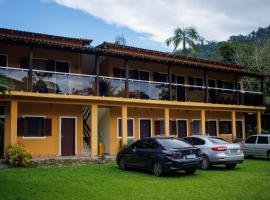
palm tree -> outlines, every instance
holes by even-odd
[[[177,27],[174,31],[174,35],[166,40],[165,42],[167,46],[170,46],[172,43],[174,48],[173,51],[175,53],[177,52],[180,44],[182,44],[182,50],[181,50],[185,55],[187,52],[187,48],[189,48],[193,51],[197,51],[198,50],[196,45],[196,41],[197,42],[201,41],[202,37],[200,37],[195,27],[187,27],[182,29],[179,27]]]
[[[0,73],[0,95],[2,95],[7,96],[5,95],[9,94],[10,90],[11,89],[13,84],[12,83],[10,79],[6,76],[4,74]]]

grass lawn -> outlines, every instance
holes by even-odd
[[[10,169],[6,169],[0,170],[0,199],[6,200],[10,199],[23,200],[37,199],[41,200],[70,199],[76,200],[93,199],[164,199],[168,200],[173,199],[203,200],[216,199],[227,199],[232,200],[236,199],[251,200],[270,199],[270,161],[266,160],[245,160],[244,164],[239,165],[235,170],[227,170],[222,167],[217,167],[207,171],[197,171],[195,175],[188,176],[183,173],[178,173],[158,178],[147,172],[131,171],[121,171],[113,164],[93,164],[82,166],[55,168]]]

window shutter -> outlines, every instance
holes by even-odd
[[[18,118],[17,121],[17,136],[25,136],[25,122],[24,124],[25,120],[24,118]]]
[[[52,119],[47,118],[45,119],[44,120],[44,136],[52,136]]]
[[[21,57],[20,60],[20,67],[23,68],[29,68],[29,58],[27,57]]]

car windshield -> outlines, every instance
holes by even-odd
[[[178,139],[157,139],[157,140],[165,149],[178,148],[188,147],[192,147],[192,146],[183,141],[182,141]]]
[[[210,141],[215,144],[229,144],[230,142],[222,138],[214,137],[210,137],[208,138],[209,140]]]

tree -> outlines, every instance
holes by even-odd
[[[126,45],[126,40],[123,34],[119,35],[117,35],[115,39],[115,44],[120,45]]]
[[[236,64],[236,52],[234,47],[231,43],[227,42],[220,42],[218,45],[218,49],[220,57],[221,57],[220,60],[221,61],[225,63],[232,64]]]
[[[2,95],[7,96],[5,95],[9,94],[10,90],[12,87],[12,83],[10,79],[6,76],[4,74],[0,73],[0,95]]]
[[[180,27],[179,27],[174,30],[174,34],[173,36],[168,38],[165,42],[167,46],[170,46],[172,44],[174,49],[173,50],[174,53],[179,52],[179,47],[182,43],[182,47],[180,51],[186,55],[187,53],[188,48],[195,52],[198,50],[197,47],[197,42],[201,42],[202,38],[203,37],[200,37],[197,31],[194,27],[189,27],[181,29]]]

